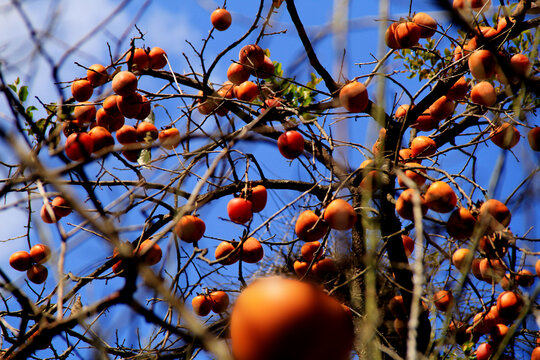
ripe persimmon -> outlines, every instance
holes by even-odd
[[[528,134],[528,141],[530,146],[532,150],[536,151],[540,151],[540,126],[539,128],[538,126],[531,129]]]
[[[145,240],[139,245],[138,253],[142,258],[143,263],[149,266],[155,265],[161,260],[162,256],[162,251],[160,246],[156,243],[151,240]]]
[[[148,54],[150,62],[150,68],[154,70],[158,70],[164,68],[167,64],[166,53],[162,48],[158,47],[153,47]]]
[[[447,290],[439,290],[433,295],[433,299],[435,307],[440,311],[445,312],[451,307],[453,306],[454,298],[452,292]]]
[[[81,80],[76,80],[72,82],[71,86],[71,90],[73,98],[81,103],[90,99],[93,93],[93,89],[92,85],[88,80],[84,79],[79,79]]]
[[[507,122],[504,122],[499,126],[492,131],[490,135],[490,138],[493,143],[503,149],[509,149],[515,146],[519,142],[520,138],[520,134],[516,127]]]
[[[174,228],[175,234],[182,240],[188,243],[192,243],[197,241],[201,239],[204,234],[206,229],[205,222],[197,216],[189,215],[183,215],[180,219],[176,224]]]
[[[324,220],[318,216],[311,210],[306,210],[301,213],[296,221],[295,226],[295,232],[298,237],[302,240],[308,242],[316,241],[324,236],[328,230],[328,226]]]
[[[479,214],[479,221],[486,224],[488,228],[486,229],[491,232],[502,230],[509,225],[511,219],[511,215],[510,211],[505,204],[495,199],[489,199],[483,203],[480,207]]]
[[[453,253],[452,258],[452,263],[455,267],[461,271],[464,271],[466,265],[465,261],[471,251],[467,248],[460,248]]]
[[[437,28],[437,22],[429,15],[423,12],[418,12],[420,13],[415,14],[412,21],[420,27],[420,38],[429,38],[433,36],[436,32]]]
[[[466,208],[460,207],[452,212],[452,213],[448,219],[446,228],[449,235],[456,239],[463,240],[469,238],[472,234],[477,221],[470,211]]]
[[[138,124],[136,129],[137,135],[137,141],[142,142],[151,143],[155,141],[158,137],[159,133],[155,125],[149,122],[143,121]]]
[[[243,224],[247,222],[252,219],[253,215],[253,206],[252,202],[246,199],[240,197],[238,198],[234,198],[229,201],[227,205],[227,212],[231,221],[238,224]]]
[[[428,157],[436,153],[437,149],[436,144],[434,140],[426,136],[417,136],[412,140],[411,145],[411,153],[412,157],[421,156]]]
[[[132,72],[126,71],[121,71],[114,76],[112,82],[112,88],[114,92],[118,95],[123,96],[127,96],[133,94],[137,89],[138,81],[136,76]]]
[[[211,15],[211,22],[214,28],[219,31],[223,31],[227,29],[228,29],[232,22],[232,17],[230,13],[230,12],[225,9],[221,8],[217,8],[219,9],[214,10]]]
[[[205,316],[209,314],[211,310],[212,306],[212,302],[209,297],[210,296],[204,295],[197,295],[199,296],[195,296],[192,300],[192,307],[194,312],[199,316]]]
[[[260,261],[264,256],[264,250],[261,244],[257,239],[253,237],[248,237],[250,238],[246,239],[242,246],[242,261],[249,263],[256,263]]]
[[[322,244],[318,241],[315,241],[311,242],[307,242],[302,245],[301,250],[301,254],[303,258],[304,259],[308,262],[311,262],[314,258],[316,252],[320,249],[321,245]],[[322,257],[323,253],[323,252],[322,248],[319,254],[318,253],[317,260],[318,260]]]
[[[67,204],[66,200],[61,196],[56,196],[51,202],[52,207],[53,211],[57,218],[65,217],[65,216],[69,215],[72,211],[71,207]]]
[[[399,216],[405,219],[410,220],[414,220],[414,189],[405,189],[400,195],[396,201],[396,210]],[[419,195],[420,199],[420,204],[421,214],[424,215],[427,213],[428,209],[425,199],[422,195]]]
[[[329,225],[332,229],[343,230],[347,230],[352,228],[356,222],[357,218],[356,212],[352,206],[346,201],[342,199],[336,199],[331,202],[327,206],[324,211],[324,219]]]
[[[348,111],[354,113],[358,113],[363,112],[366,108],[369,102],[368,93],[366,88],[364,84],[360,82],[355,81],[349,83],[342,87],[339,93],[339,98],[341,105]]]
[[[176,128],[170,128],[159,131],[158,138],[160,142],[160,146],[166,149],[171,150],[175,148],[179,145],[181,140],[181,136],[179,130]]]
[[[226,292],[222,291],[212,291],[209,296],[211,303],[211,310],[216,313],[221,313],[225,312],[229,305],[229,297]]]
[[[144,49],[140,48],[136,48],[131,50],[127,53],[126,60],[129,63],[131,63],[131,68],[138,71],[147,70],[150,66],[150,59],[148,55]]]
[[[26,251],[16,251],[10,256],[9,261],[10,266],[14,269],[20,271],[27,271],[32,265],[32,260],[33,262],[31,255]]]
[[[88,68],[87,73],[87,78],[91,85],[95,87],[105,84],[108,80],[108,76],[106,68],[103,65],[99,64],[93,64]]]
[[[290,130],[280,135],[277,142],[278,148],[282,156],[286,158],[291,160],[296,158],[302,154],[304,150],[304,139],[302,135],[298,132],[294,130]]]
[[[239,62],[242,64],[252,68],[258,68],[263,65],[264,61],[264,57],[265,55],[263,49],[259,45],[255,44],[250,44],[242,47],[239,53]]]
[[[222,265],[229,265],[233,264],[238,261],[239,257],[238,251],[235,251],[237,244],[236,242],[232,243],[226,241],[222,241],[217,247],[215,251],[215,256],[216,260],[223,259],[219,261]],[[232,252],[233,254],[229,256]]]
[[[239,85],[249,79],[250,73],[249,69],[241,64],[237,63],[232,63],[229,67],[227,71],[227,79],[235,85]]]
[[[50,258],[51,252],[50,248],[47,245],[43,244],[37,244],[33,246],[32,246],[29,253],[34,263],[40,264],[44,263]]]
[[[446,183],[442,181],[436,181],[430,185],[427,191],[426,190],[425,198],[427,206],[434,211],[441,213],[447,213],[453,210],[457,203],[457,197],[455,193],[451,187]]]
[[[133,126],[125,124],[116,132],[116,137],[118,142],[123,145],[136,143],[137,141],[137,131]]]
[[[30,281],[36,284],[42,284],[46,280],[48,276],[48,272],[47,268],[40,264],[36,264],[31,267],[27,271],[27,276]]]
[[[401,236],[404,249],[407,256],[410,256],[414,250],[415,244],[415,242],[410,236],[402,234]]]
[[[497,301],[497,309],[500,315],[503,319],[510,320],[514,320],[519,314],[523,305],[523,301],[522,297],[518,293],[510,291],[504,291],[498,296]]]
[[[252,209],[253,213],[262,211],[265,207],[267,202],[267,193],[266,188],[262,185],[257,185],[248,190],[248,194],[245,194],[245,190],[242,190],[242,197],[244,197],[248,200],[252,202]]]
[[[237,360],[271,360],[275,359],[318,360],[328,359],[341,360],[349,358],[354,336],[351,318],[343,309],[340,303],[315,286],[307,283],[280,277],[270,277],[257,280],[245,288],[236,301],[231,315],[230,330],[233,356]]]
[[[70,160],[75,161],[81,161],[85,159],[85,158],[89,158],[93,151],[94,145],[92,138],[89,134],[82,132],[80,133],[74,133],[69,136],[66,140],[65,147],[65,151],[66,155]]]
[[[92,138],[93,146],[93,153],[97,153],[102,151],[107,152],[111,150],[114,145],[114,138],[108,130],[100,126],[96,126],[90,130],[87,134]]]

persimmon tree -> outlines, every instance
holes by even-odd
[[[80,46],[94,36],[92,32],[60,56],[50,56],[19,1],[7,5],[24,21],[39,57],[46,60],[52,75],[49,93],[28,98],[29,86],[0,72],[4,108],[0,130],[2,147],[1,218],[6,227],[14,217],[24,218],[27,226],[16,236],[2,239],[5,255],[0,270],[2,305],[0,309],[1,350],[3,358],[119,358],[318,359],[420,359],[424,358],[539,359],[537,315],[540,268],[538,257],[539,130],[538,3],[531,1],[437,1],[438,11],[430,16],[412,0],[402,18],[389,14],[387,2],[380,1],[380,16],[371,25],[379,28],[378,53],[363,48],[354,66],[347,65],[347,48],[336,48],[334,71],[326,48],[317,46],[314,34],[306,30],[305,3],[297,1],[261,0],[247,21],[235,23],[235,3],[206,11],[208,34],[202,39],[186,39],[190,50],[183,52],[146,41],[149,30],[130,24],[130,33],[113,45],[102,42],[110,55],[98,64],[65,61]],[[267,40],[285,38],[301,50],[301,58],[291,65],[275,57]],[[62,78],[60,70],[69,66],[80,74],[74,78]],[[363,39],[345,31],[352,47]],[[124,10],[127,0],[106,18],[105,22]],[[184,62],[185,71],[176,70],[176,57]]]

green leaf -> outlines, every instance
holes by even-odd
[[[13,92],[17,93],[17,87],[15,85],[11,84],[8,85],[8,86]]]
[[[18,86],[19,82],[20,84],[20,79],[18,76],[17,78],[14,82],[15,86]]]
[[[27,100],[28,94],[28,87],[26,86],[22,86],[19,90],[18,94],[19,100],[23,103]]]

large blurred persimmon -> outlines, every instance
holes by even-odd
[[[352,321],[339,302],[327,295],[318,288],[311,284],[275,276],[256,280],[241,293],[234,306],[231,317],[230,330],[233,356],[237,360],[308,360],[349,359],[354,337]]]

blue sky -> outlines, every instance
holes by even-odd
[[[61,82],[84,76],[84,70],[75,65],[75,61],[87,66],[108,61],[108,42],[114,55],[128,49],[128,38],[137,34],[132,22],[134,18],[145,39],[136,45],[157,46],[167,50],[173,71],[186,74],[190,69],[183,55],[194,59],[189,40],[198,50],[211,28],[209,17],[218,4],[210,0],[192,1],[133,1],[104,25],[98,26],[118,5],[119,1],[95,0],[90,6],[87,1],[77,0],[47,2],[49,1],[24,1],[23,9],[40,33],[49,27],[49,19],[55,19],[44,44],[45,51],[56,61],[71,47],[82,42],[65,60],[59,72]],[[40,107],[34,95],[44,102],[55,102],[59,97],[52,83],[50,70],[42,57],[36,55],[28,40],[28,34],[19,15],[9,7],[10,1],[0,0],[0,17],[0,60],[8,84],[20,75],[22,83],[30,87],[29,103]],[[372,61],[380,52],[379,11],[377,2],[352,1],[349,11],[350,31],[346,39],[346,74],[351,78],[369,73],[374,65],[354,65]],[[523,138],[514,151],[516,157],[489,144],[478,150],[479,161],[476,175],[479,182],[487,188],[494,164],[504,157],[505,171],[493,196],[502,200],[538,165],[538,154],[533,154]],[[328,30],[332,23],[333,2],[300,0],[295,3],[322,62],[336,78],[344,50],[335,47],[335,39]],[[282,4],[269,31],[284,32],[264,38],[260,45],[270,50],[272,60],[283,62],[284,74],[305,81],[313,70],[305,61],[298,63],[304,50]],[[239,0],[226,2],[233,16],[233,25],[225,33],[215,32],[205,53],[206,64],[210,63],[232,40],[241,36],[249,26],[257,9],[257,2]],[[112,250],[102,241],[95,241],[84,232],[69,241],[71,255],[66,264],[66,270],[82,275],[97,267]],[[211,237],[228,238],[241,236],[242,227],[219,219],[225,216],[226,197],[202,209],[200,213],[207,221],[207,238],[202,240],[200,246],[210,248],[210,259],[217,241]],[[308,180],[305,170],[279,157],[271,144],[246,144],[238,147],[249,152],[264,153],[262,165],[267,177],[296,176]],[[340,122],[332,126],[332,135],[344,141],[353,137],[370,148],[377,136],[378,126],[366,117],[353,122]],[[26,214],[22,209],[6,207],[0,210],[0,218],[9,220],[0,232],[0,239],[25,236]],[[528,206],[515,211],[511,229],[523,235],[532,224],[539,224],[538,193]],[[220,84],[226,80],[226,71],[231,61],[237,58],[240,45],[222,58],[210,80]],[[158,127],[167,124],[169,115],[174,119],[182,115],[177,101],[164,101],[167,112],[160,108],[155,109]],[[58,248],[58,231],[53,227],[35,222],[32,232]],[[140,230],[142,214],[124,218],[121,226],[134,226],[123,233],[124,238],[133,238]],[[294,192],[270,193],[269,206],[276,210],[298,195]],[[0,263],[6,263],[11,252],[24,248],[26,241],[23,237],[3,244]],[[446,20],[443,13],[427,1],[414,1],[414,10],[430,12],[443,25]],[[408,14],[409,1],[390,1],[390,18],[396,20]],[[441,165],[450,172],[460,168],[468,157],[455,155],[440,158]],[[98,299],[104,294],[102,284],[84,293],[87,302]],[[156,174],[144,169],[143,174],[155,182],[165,183],[171,174]],[[104,191],[99,195],[106,205],[119,197],[118,191]],[[157,90],[164,84],[154,79],[144,79],[141,83],[145,89]],[[16,161],[4,143],[0,143],[3,161]],[[354,169],[364,158],[357,154],[345,153]],[[389,96],[386,104],[390,111],[391,101],[398,88],[387,82]],[[23,287],[23,277],[7,267],[1,267]],[[10,117],[3,97],[0,101],[0,120]],[[407,86],[415,92],[421,85],[417,79],[407,80]],[[8,196],[7,203],[21,200],[25,193]],[[264,239],[276,234],[263,229],[257,236]],[[162,166],[176,166],[177,158],[170,158]],[[58,160],[47,158],[47,163],[52,166],[61,166]],[[398,68],[399,63],[392,59],[387,66],[391,69]],[[123,314],[116,311],[111,317],[121,322]],[[166,235],[162,247],[172,246],[172,241]],[[3,120],[2,128],[13,129],[13,124]],[[241,45],[253,42],[257,36],[252,34]],[[73,214],[69,219],[73,225],[81,220]],[[530,237],[539,238],[538,229],[532,229]],[[111,280],[107,285],[120,286],[120,280]],[[375,94],[375,82],[368,87],[370,94]],[[89,175],[99,168],[93,164],[88,170]],[[279,234],[285,241],[291,234],[290,228],[288,233]],[[172,256],[167,264],[168,269],[173,265]],[[214,280],[217,284],[230,274]],[[200,71],[200,65],[195,61],[193,67]],[[250,177],[258,178],[256,173],[250,171]],[[285,217],[277,220],[283,223],[289,220]],[[136,321],[132,327],[145,325]],[[42,200],[35,199],[36,209]],[[529,122],[539,124],[537,117]],[[254,222],[261,223],[263,218],[256,218]],[[159,148],[154,154],[164,154]],[[187,191],[195,184],[190,181]],[[405,75],[397,77],[405,82]],[[62,93],[69,96],[69,88]],[[482,198],[477,192],[474,199]],[[52,289],[53,281],[46,285]]]

